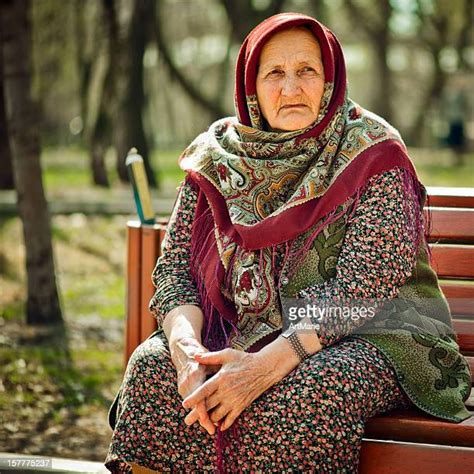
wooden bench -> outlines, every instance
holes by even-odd
[[[403,409],[370,419],[367,423],[362,446],[359,473],[457,473],[474,473],[474,417],[458,424],[443,421],[415,409]],[[466,356],[474,376],[474,188],[446,188],[428,187],[432,227],[430,235],[430,245],[433,252],[434,264],[443,290],[450,303],[454,327],[462,353]],[[127,273],[127,323],[125,357],[126,361],[136,346],[155,330],[156,324],[147,307],[154,291],[150,277],[159,254],[161,241],[164,236],[167,220],[162,218],[154,225],[142,225],[135,220],[127,223],[128,250]],[[474,415],[474,388],[466,405]]]

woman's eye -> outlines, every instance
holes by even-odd
[[[311,67],[307,66],[308,67],[305,67],[301,69],[301,73],[316,73],[315,69]]]
[[[268,77],[275,77],[279,76],[283,74],[283,71],[281,70],[275,69],[277,70],[273,70],[268,73]]]

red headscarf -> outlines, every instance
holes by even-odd
[[[317,136],[326,128],[337,109],[344,104],[347,85],[345,63],[341,46],[334,34],[315,19],[305,15],[296,13],[282,13],[268,18],[254,28],[244,41],[240,49],[236,65],[235,80],[235,106],[239,122],[245,125],[252,126],[259,126],[252,122],[248,101],[249,97],[256,96],[256,81],[261,51],[266,42],[274,35],[283,30],[296,27],[308,27],[318,41],[321,49],[325,76],[325,81],[334,84],[332,97],[324,119],[305,133],[301,134],[300,137]]]

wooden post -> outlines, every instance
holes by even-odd
[[[129,221],[127,224],[127,263],[126,290],[127,288],[126,305],[127,309],[126,320],[125,365],[133,351],[139,344],[141,339],[141,277],[141,224],[137,221]]]
[[[141,247],[142,248],[141,255],[141,332],[140,337],[141,341],[145,340],[152,332],[156,330],[156,320],[152,315],[148,309],[149,303],[154,293],[155,289],[152,282],[152,273],[159,255],[160,247],[160,230],[161,226],[157,224],[150,225],[142,224]]]

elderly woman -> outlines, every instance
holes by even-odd
[[[470,416],[463,404],[469,393],[470,371],[459,351],[448,307],[429,262],[422,211],[426,195],[397,131],[382,119],[347,98],[345,65],[341,47],[332,32],[311,17],[290,13],[273,16],[254,28],[241,47],[236,68],[235,99],[237,117],[219,120],[189,146],[179,160],[187,175],[180,188],[153,277],[156,291],[150,305],[160,328],[132,354],[111,418],[114,433],[105,465],[113,472],[128,472],[129,468],[180,471],[279,472],[290,469],[317,472],[356,472],[366,419],[396,408],[414,406],[442,419],[458,422]],[[289,324],[297,315],[306,325]]]

